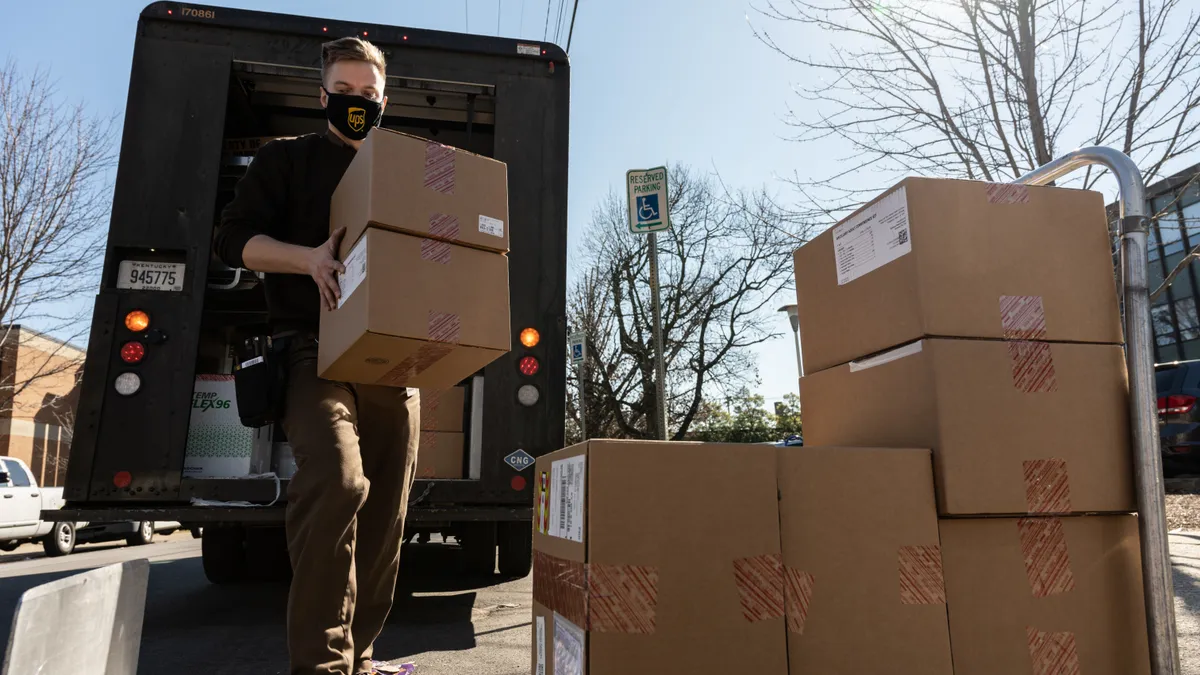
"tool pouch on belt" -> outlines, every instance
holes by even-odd
[[[236,361],[234,368],[235,391],[239,416],[243,426],[256,428],[273,424],[283,417],[287,379],[286,358],[287,338],[273,338],[268,335],[257,335],[246,338],[234,346]]]

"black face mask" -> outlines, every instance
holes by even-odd
[[[382,103],[359,95],[332,93],[323,89],[327,96],[326,116],[329,121],[340,133],[348,139],[357,141],[365,139],[370,129],[378,125],[381,119],[383,108]]]

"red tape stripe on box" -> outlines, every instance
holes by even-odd
[[[445,194],[453,194],[455,186],[455,152],[452,148],[436,143],[426,143],[424,169],[424,186],[437,192]]]
[[[1023,468],[1028,512],[1043,514],[1066,514],[1072,512],[1071,505],[1067,465],[1065,459],[1050,459],[1028,460],[1023,462]]]
[[[1048,393],[1057,391],[1057,383],[1051,347],[1048,343],[1018,341],[1007,343],[1011,363],[1013,383],[1016,388],[1026,393]]]
[[[1070,632],[1041,632],[1031,627],[1026,628],[1033,675],[1080,675],[1080,666],[1075,635]]]
[[[652,634],[655,630],[658,584],[658,570],[652,567],[629,565],[610,565],[593,563],[587,566],[588,600],[588,626],[592,631],[603,633]]]
[[[924,605],[945,604],[945,594],[942,559],[939,545],[917,545],[900,547],[898,557],[901,603],[907,605]]]
[[[418,350],[402,361],[377,380],[375,383],[386,386],[408,386],[412,378],[422,373],[454,350],[453,345],[440,343],[424,343]]]
[[[785,614],[784,579],[782,556],[778,554],[767,554],[733,561],[735,582],[740,596],[744,617],[752,622],[782,618]]]
[[[814,590],[815,579],[812,574],[790,567],[785,567],[785,596],[786,618],[788,630],[799,635],[803,635]]]
[[[1025,203],[1029,203],[1029,191],[1027,186],[1015,184],[989,183],[987,189],[988,201],[992,204],[1004,204]]]
[[[1065,593],[1074,589],[1075,583],[1070,565],[1069,553],[1062,523],[1058,518],[1019,518],[1017,524],[1025,567],[1033,596],[1040,598]]]
[[[421,259],[440,264],[447,264],[451,262],[452,248],[450,244],[445,242],[426,238],[421,240]]]
[[[457,216],[438,213],[434,213],[429,217],[428,230],[429,234],[434,238],[456,240],[459,236],[459,220]]]
[[[576,625],[582,627],[587,627],[588,585],[586,567],[584,563],[566,560],[534,550],[534,571],[533,598],[547,608],[563,616]]]
[[[1027,340],[1038,340],[1047,338],[1047,328],[1042,296],[1001,296],[999,300],[1002,331],[1004,339]]]

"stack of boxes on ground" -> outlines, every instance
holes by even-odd
[[[347,270],[339,278],[341,296],[337,309],[321,313],[317,375],[329,380],[368,385],[420,388],[424,397],[418,475],[428,478],[462,478],[464,474],[464,389],[456,386],[510,349],[508,266],[509,239],[506,165],[501,162],[416,137],[377,128],[366,139],[344,175],[332,198],[330,232],[345,228],[338,256]],[[235,407],[222,420],[193,417],[191,435],[207,436],[222,428],[224,452],[239,455],[236,459],[189,472],[190,477],[235,477],[265,471],[272,465],[270,449],[262,461],[253,439],[272,435],[240,427]],[[231,375],[198,378],[196,396],[215,394],[236,407]],[[189,437],[189,458],[194,445]]]
[[[533,672],[542,675],[703,672],[716,668],[775,675],[823,672],[954,675],[1146,675],[1149,662],[1131,469],[1126,384],[1114,281],[1102,197],[1087,191],[910,178],[795,253],[803,354],[812,374],[801,381],[806,447],[594,441],[539,458],[536,470]]]

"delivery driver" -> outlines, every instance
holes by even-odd
[[[329,234],[331,196],[367,133],[379,123],[387,99],[384,94],[386,63],[379,48],[354,36],[323,44],[321,101],[329,124],[325,132],[265,143],[236,188],[235,197],[222,214],[215,245],[218,256],[229,265],[263,273],[272,332],[295,335],[289,340],[287,397],[283,426],[294,452],[297,470],[287,491],[286,534],[294,575],[289,595],[287,628],[291,675],[373,673],[372,648],[390,610],[396,584],[403,527],[417,456],[419,412],[415,390],[346,384],[317,378],[317,336],[320,309],[336,309],[339,296],[337,253],[344,229]]]

